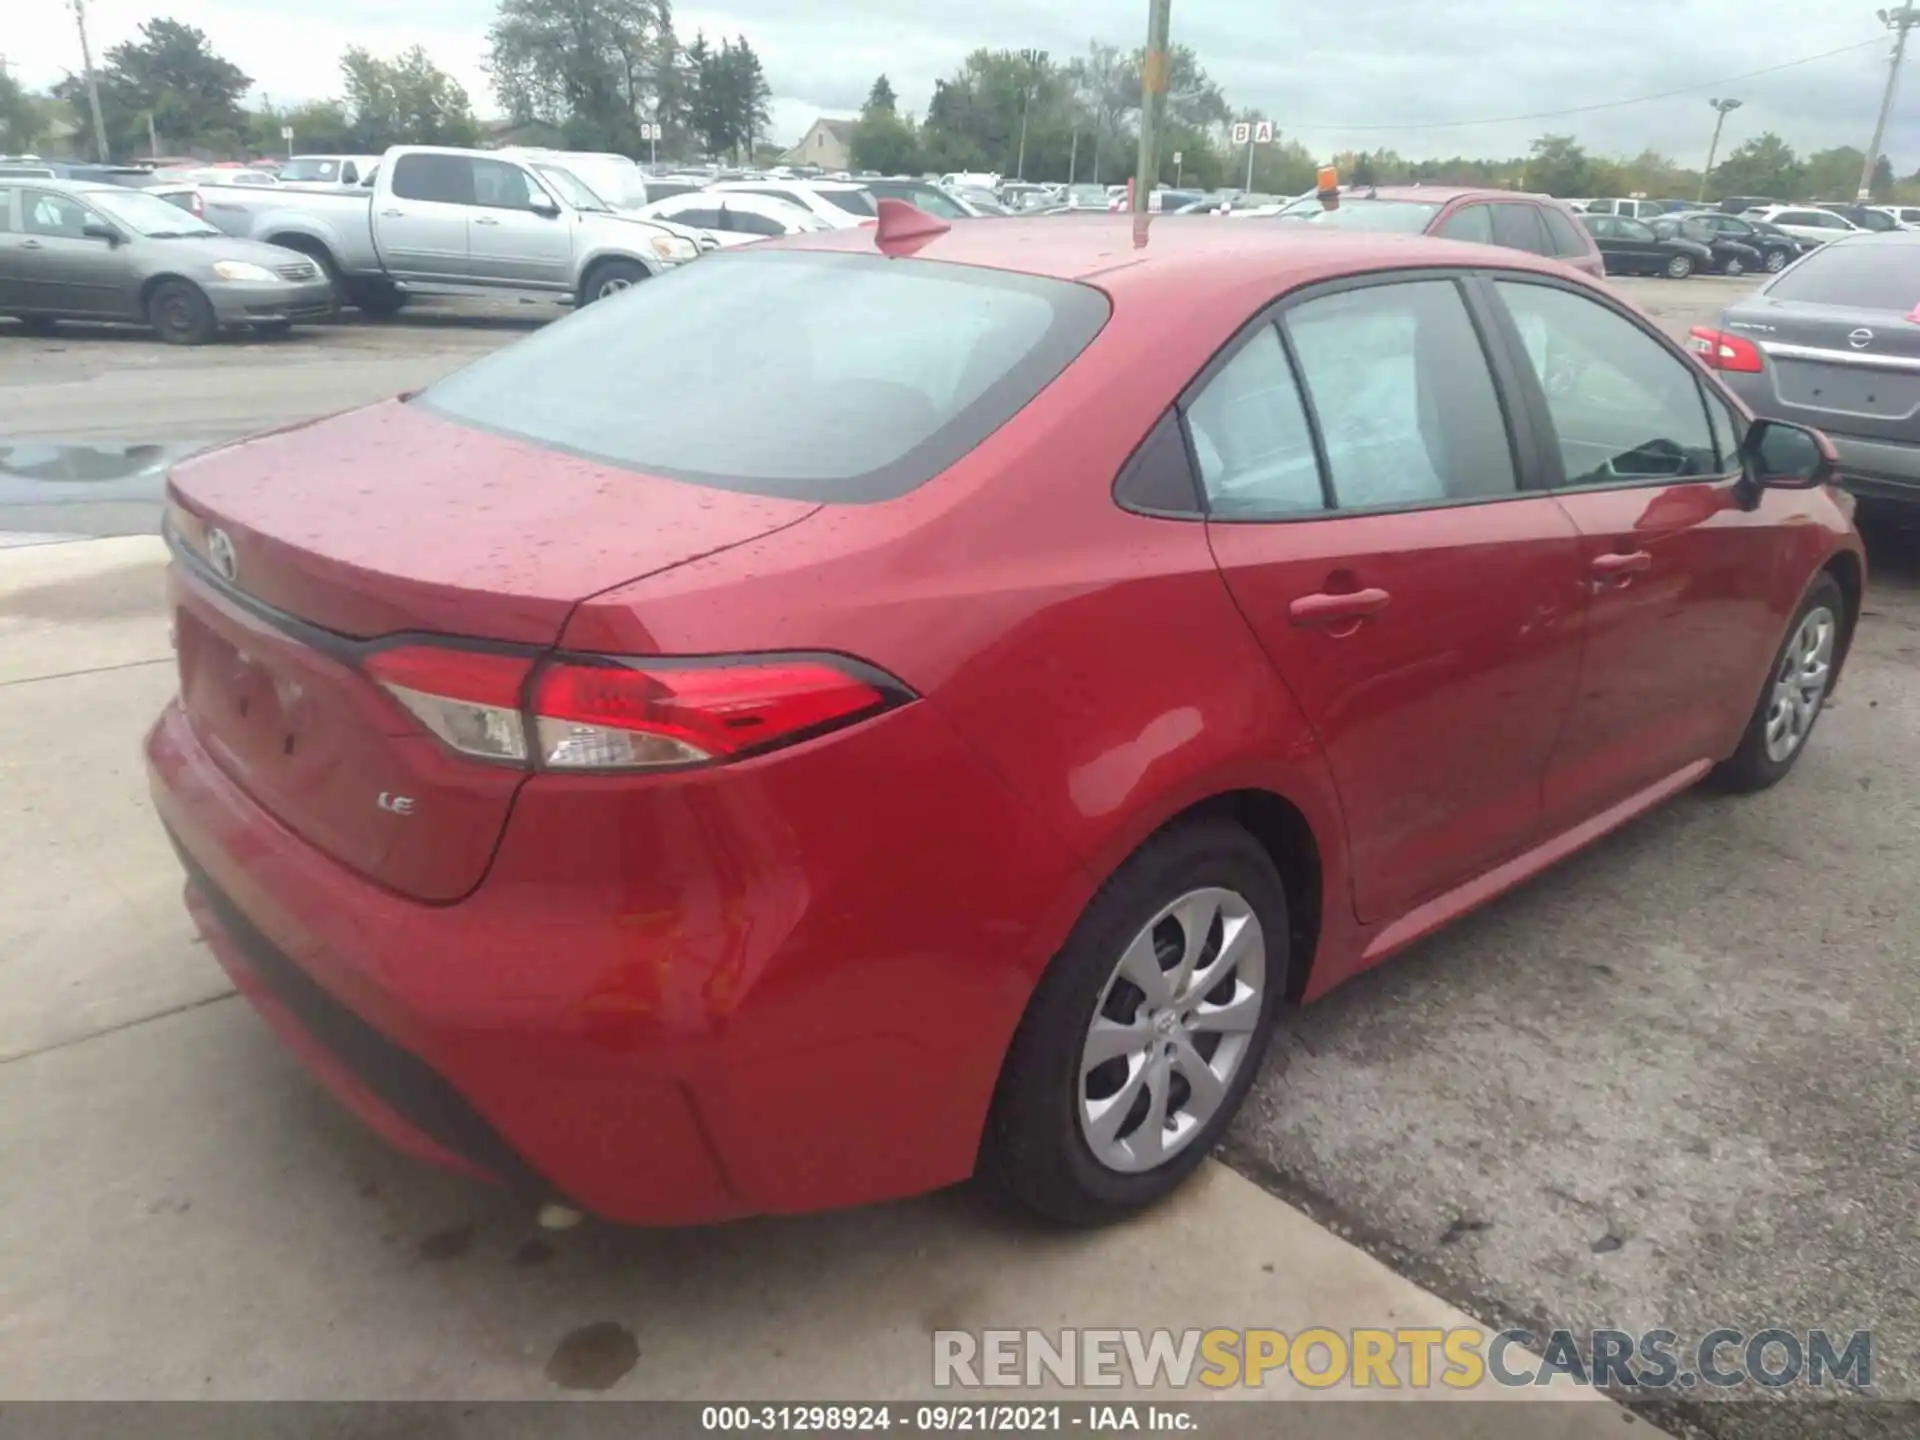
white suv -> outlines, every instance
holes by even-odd
[[[1744,219],[1766,221],[1796,238],[1816,244],[1822,244],[1848,234],[1861,233],[1861,228],[1840,215],[1811,206],[1773,205],[1754,211],[1745,212]]]

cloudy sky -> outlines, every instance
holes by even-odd
[[[1523,0],[1173,0],[1173,37],[1194,47],[1234,104],[1259,106],[1316,153],[1384,144],[1411,156],[1520,153],[1541,132],[1571,132],[1597,151],[1631,153],[1649,146],[1699,165],[1712,126],[1707,94],[1739,96],[1746,104],[1728,120],[1727,145],[1769,128],[1803,151],[1870,140],[1890,38],[1873,16],[1877,0],[1613,0],[1602,6]],[[1062,59],[1082,51],[1093,37],[1133,46],[1145,34],[1145,0],[758,0],[687,1],[675,9],[680,33],[745,34],[762,54],[774,94],[776,135],[794,139],[815,116],[852,114],[877,73],[888,73],[907,107],[923,109],[933,84],[974,47],[1039,47]],[[338,52],[353,42],[387,54],[419,41],[467,86],[482,116],[496,110],[482,64],[493,0],[342,0],[290,5],[281,0],[88,0],[96,56],[157,13],[196,25],[278,105],[336,93]],[[66,0],[0,0],[8,12],[0,40],[16,78],[38,87],[79,66],[77,37]],[[1920,168],[1920,81],[1910,77],[1885,146],[1902,175]],[[1703,86],[1709,91],[1552,119],[1507,119]],[[1747,78],[1752,72],[1851,46],[1845,53]]]

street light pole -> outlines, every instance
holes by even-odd
[[[1028,122],[1032,100],[1037,84],[1037,69],[1046,63],[1049,57],[1047,51],[1024,50],[1021,54],[1026,66],[1025,84],[1016,175],[1017,179],[1024,180],[1024,163],[1027,140]]]
[[[1741,106],[1742,102],[1737,99],[1722,99],[1716,98],[1709,101],[1717,114],[1705,168],[1703,172],[1698,198],[1701,203],[1705,202],[1721,136],[1727,114]]]
[[[1882,24],[1896,31],[1896,40],[1891,59],[1887,81],[1871,142],[1864,161],[1857,199],[1864,202],[1870,198],[1873,175],[1880,155],[1885,132],[1895,100],[1909,30],[1920,23],[1920,10],[1909,0],[1901,9],[1891,11],[1883,9],[1876,13]]]
[[[1136,179],[1132,192],[1132,208],[1135,213],[1147,213],[1151,187],[1158,172],[1158,142],[1168,81],[1170,16],[1170,0],[1149,0],[1149,31],[1142,69],[1142,110]]]
[[[84,0],[71,0],[78,29],[83,61],[84,73],[88,91],[98,160],[104,164],[108,159],[108,148],[96,74],[93,66],[84,13]]]

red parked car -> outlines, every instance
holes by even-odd
[[[1472,187],[1406,185],[1346,188],[1332,205],[1317,195],[1299,199],[1281,211],[1278,218],[1349,230],[1418,234],[1482,244],[1493,244],[1551,258],[1598,279],[1605,274],[1603,255],[1592,236],[1566,204],[1550,196]]]
[[[623,1222],[672,1223],[879,1201],[987,1173],[1049,1216],[1095,1223],[1153,1202],[1202,1161],[1251,1084],[1284,1000],[1312,998],[1698,780],[1765,787],[1794,765],[1846,654],[1864,587],[1862,551],[1818,435],[1750,417],[1688,353],[1603,289],[1545,259],[1416,237],[1071,217],[951,228],[888,201],[879,226],[722,253],[584,310],[416,393],[189,460],[172,475],[167,523],[181,687],[146,743],[158,812],[184,857],[193,916],[242,989],[335,1091],[409,1150]]]

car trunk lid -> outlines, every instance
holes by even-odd
[[[445,903],[468,893],[484,873],[525,770],[456,754],[369,676],[367,665],[399,635],[420,643],[533,654],[554,645],[573,607],[589,596],[795,524],[818,508],[810,503],[730,493],[627,471],[487,434],[393,402],[213,452],[176,467],[170,486],[167,527],[178,557],[171,582],[182,699],[197,733],[218,764],[279,822],[354,870],[418,899]]]
[[[1767,380],[1783,416],[1849,435],[1896,440],[1920,440],[1920,326],[1901,311],[1815,304],[1762,298],[1728,312],[1723,327],[1756,343],[1765,358]]]

